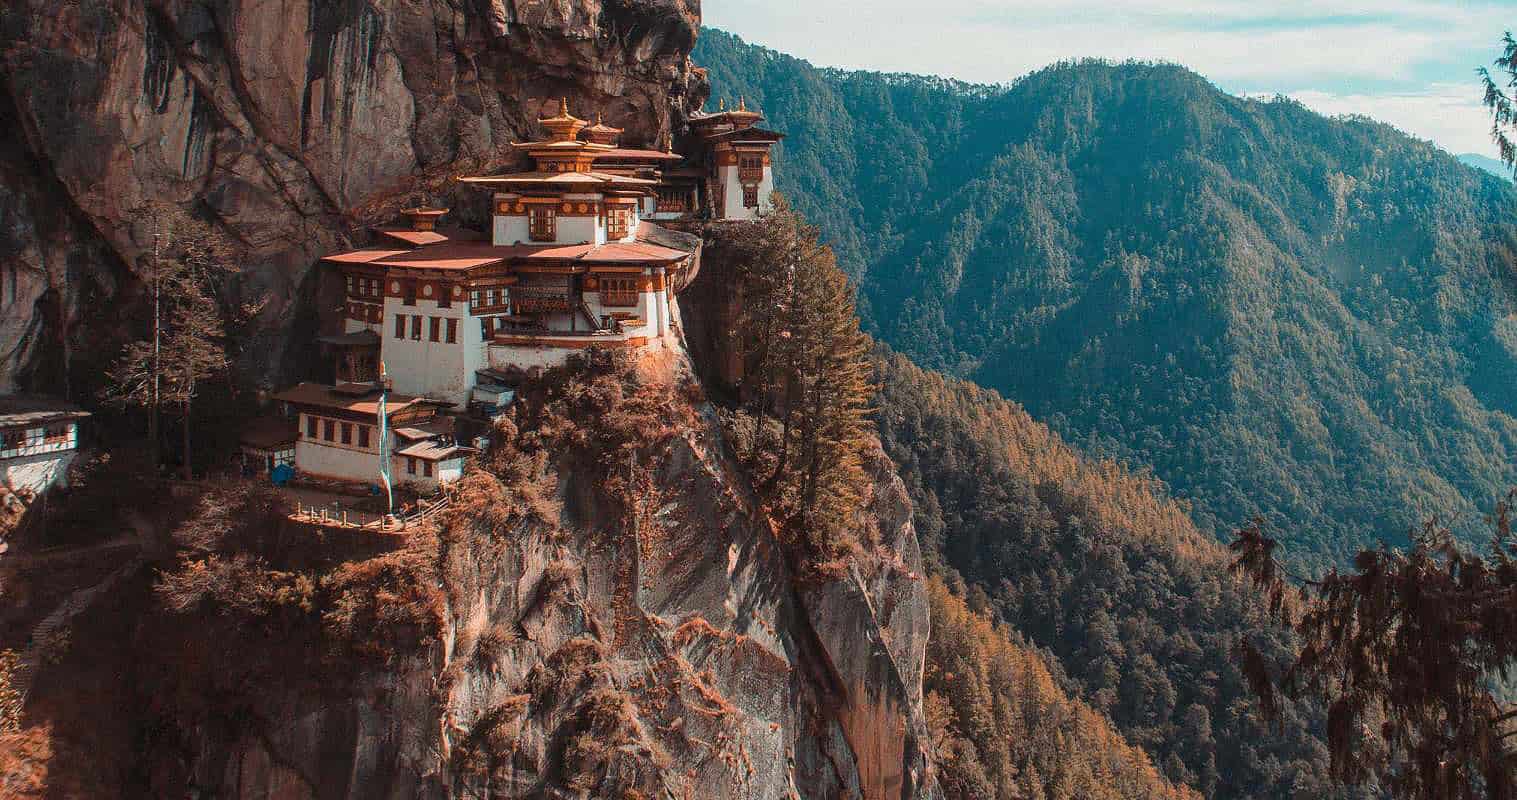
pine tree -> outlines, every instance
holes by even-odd
[[[854,307],[854,291],[829,248],[820,243],[817,231],[777,196],[774,212],[739,235],[738,282],[742,300],[738,338],[743,344],[744,376],[741,391],[747,444],[742,453],[757,478],[759,491],[791,539],[803,548],[808,566],[833,564],[849,550],[854,515],[865,493],[864,455],[872,440],[867,414],[874,393],[868,338],[861,332]]]
[[[1245,644],[1239,647],[1240,660],[1267,716],[1277,713],[1276,692],[1317,697],[1328,706],[1327,735],[1333,777],[1347,784],[1366,783],[1385,773],[1397,797],[1413,800],[1509,800],[1517,796],[1517,708],[1498,689],[1517,664],[1517,543],[1510,525],[1511,496],[1493,515],[1495,529],[1490,557],[1469,553],[1456,544],[1451,532],[1434,521],[1427,523],[1404,552],[1384,547],[1359,553],[1352,572],[1331,571],[1321,580],[1296,580],[1273,557],[1278,545],[1257,522],[1239,532],[1232,548],[1237,555],[1231,570],[1250,577],[1269,599],[1276,614],[1300,634],[1302,649],[1282,676],[1275,676],[1263,656]],[[1299,595],[1286,586],[1287,579],[1300,583]]]
[[[1498,74],[1493,77],[1490,71],[1483,67],[1478,70],[1484,86],[1484,105],[1491,111],[1493,119],[1491,133],[1497,145],[1502,161],[1517,172],[1517,106],[1512,93],[1517,89],[1517,39],[1509,30],[1503,38],[1503,54],[1493,62]]]

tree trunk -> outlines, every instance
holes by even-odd
[[[191,457],[191,424],[192,400],[186,396],[183,406],[183,430],[182,434],[183,450],[183,479],[188,481],[193,479]]]

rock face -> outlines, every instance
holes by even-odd
[[[580,115],[601,112],[633,142],[662,142],[706,96],[704,78],[687,60],[700,22],[698,0],[232,0],[210,4],[172,0],[83,0],[61,6],[41,0],[17,0],[0,11],[0,121],[9,133],[0,144],[0,389],[64,390],[71,359],[105,359],[98,351],[129,315],[139,288],[133,270],[153,237],[138,221],[145,203],[174,202],[206,215],[247,249],[239,290],[265,297],[262,341],[250,369],[269,380],[298,360],[290,330],[313,319],[308,282],[315,258],[341,246],[410,200],[450,202],[464,218],[484,215],[484,199],[455,193],[448,179],[461,171],[492,168],[515,158],[507,144],[537,133],[534,119],[566,96]]]
[[[501,529],[473,510],[444,517],[447,596],[439,645],[391,670],[368,670],[344,700],[297,690],[261,697],[257,714],[231,730],[189,736],[188,779],[154,786],[163,795],[187,784],[216,797],[289,799],[509,797],[900,800],[937,797],[926,752],[920,681],[927,640],[928,607],[909,501],[889,459],[876,452],[865,549],[841,579],[796,584],[770,527],[756,511],[711,407],[668,405],[669,434],[643,453],[646,483],[633,480],[631,514],[607,501],[605,479],[561,471],[554,490],[562,505],[562,526],[520,522]],[[503,508],[508,501],[486,495],[463,503],[473,508]],[[689,376],[682,358],[673,358],[673,375]],[[467,536],[458,527],[473,525],[485,535]]]

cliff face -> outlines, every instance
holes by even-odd
[[[191,206],[208,215],[247,250],[238,289],[267,296],[255,371],[270,377],[286,364],[294,326],[314,318],[305,289],[313,262],[405,203],[428,199],[483,214],[483,200],[455,194],[446,179],[462,171],[494,167],[512,157],[506,144],[536,134],[535,118],[566,95],[578,113],[603,112],[607,121],[626,128],[628,142],[659,142],[703,100],[707,87],[687,59],[699,25],[699,0],[236,0],[208,4],[170,0],[82,0],[61,6],[41,0],[18,0],[0,11],[0,122],[9,133],[0,147],[0,392],[22,385],[61,391],[71,359],[100,360],[138,289],[132,270],[153,239],[137,220],[150,200]]]
[[[218,506],[232,528],[217,556],[199,552],[143,570],[124,592],[79,618],[66,651],[45,658],[28,704],[26,736],[48,736],[45,755],[20,768],[0,757],[0,782],[31,771],[56,796],[112,797],[210,795],[233,798],[421,798],[510,797],[899,800],[936,797],[920,698],[929,611],[909,501],[889,459],[875,451],[859,552],[846,573],[828,579],[798,579],[732,456],[713,408],[701,400],[684,354],[666,353],[618,371],[578,373],[528,401],[499,434],[501,443],[461,485],[435,536],[418,532],[397,554],[314,569],[289,553],[316,544],[313,531],[274,532],[237,506]],[[416,646],[393,646],[393,632],[419,623],[427,630]],[[357,619],[343,635],[332,634],[334,618]],[[258,548],[256,540],[280,538],[292,545]],[[336,542],[317,545],[330,558]]]

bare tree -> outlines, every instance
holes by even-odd
[[[235,268],[232,244],[213,229],[173,205],[154,204],[144,217],[154,239],[154,247],[145,260],[143,272],[152,300],[150,327],[143,339],[129,343],[108,372],[105,400],[142,409],[148,416],[150,454],[154,464],[161,462],[161,418],[165,408],[177,408],[183,419],[183,475],[191,476],[191,435],[193,404],[199,386],[207,379],[223,372],[228,366],[226,321],[257,312],[255,307],[234,308],[219,301],[217,288]]]

